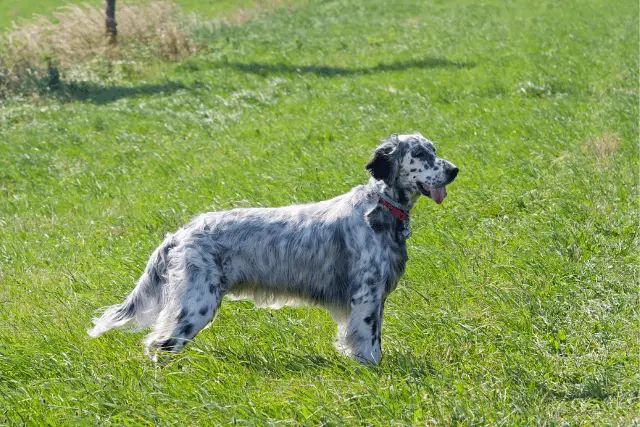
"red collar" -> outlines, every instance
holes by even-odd
[[[398,208],[392,204],[383,197],[380,195],[378,195],[380,202],[389,210],[390,210],[394,218],[399,219],[397,220],[403,221],[408,220],[409,216],[406,212]]]

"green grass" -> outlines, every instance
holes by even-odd
[[[65,6],[71,4],[87,4],[96,7],[103,7],[105,1],[93,0],[72,0],[64,2],[57,0],[30,0],[26,1],[0,0],[0,28],[10,28],[14,23],[18,24],[32,19],[34,15],[43,15],[51,18],[53,12],[58,11]],[[241,9],[251,10],[262,2],[254,0],[172,0],[177,4],[188,14],[195,14],[199,19],[226,17]],[[116,4],[116,12],[119,10],[119,6],[145,3],[151,0],[129,0],[125,2],[118,0]],[[270,4],[269,0],[263,3],[266,5]],[[276,3],[279,0],[271,0]]]
[[[24,1],[0,0],[0,27],[7,27],[11,26],[13,22],[17,23],[24,19],[28,19],[34,14],[45,15],[49,15],[52,10],[61,5],[60,1],[52,0]],[[98,1],[87,2],[93,5],[99,5]]]
[[[509,2],[430,1],[389,5],[384,1],[337,0],[277,11],[241,26],[201,29],[196,36],[208,47],[199,56],[179,63],[110,63],[52,94],[5,99],[0,116],[0,424],[17,425],[130,425],[297,424],[630,425],[640,417],[640,360],[638,300],[638,4],[623,1]],[[316,309],[255,310],[250,303],[225,302],[216,321],[186,351],[161,368],[144,358],[140,334],[112,333],[93,341],[85,333],[96,308],[119,302],[131,290],[150,254],[164,236],[203,211],[252,206],[272,206],[327,199],[367,180],[364,165],[379,139],[416,130],[437,142],[440,154],[462,168],[442,207],[423,199],[414,210],[407,273],[386,304],[382,364],[365,369],[332,350],[335,327],[326,313]],[[599,158],[595,152],[608,140],[616,152]]]

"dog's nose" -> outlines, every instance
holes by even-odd
[[[459,170],[459,168],[458,167],[454,167],[448,171],[448,175],[450,180],[451,180],[455,179],[458,174]]]

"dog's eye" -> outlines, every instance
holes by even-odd
[[[412,154],[415,158],[426,161],[432,160],[435,154],[435,153],[430,150],[427,146],[422,146],[424,147],[417,147],[414,151],[413,149]]]

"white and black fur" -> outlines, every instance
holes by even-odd
[[[239,209],[202,214],[174,234],[169,234],[152,255],[136,287],[122,304],[108,307],[88,333],[95,338],[113,328],[132,327],[136,328],[153,327],[145,342],[148,354],[155,360],[157,350],[177,352],[213,320],[224,295],[234,299],[252,299],[257,306],[276,308],[284,306],[312,305],[326,308],[338,325],[337,349],[362,363],[378,363],[381,356],[381,329],[384,303],[404,272],[407,258],[405,223],[395,218],[380,200],[378,193],[404,207],[408,213],[421,195],[430,196],[440,204],[445,195],[444,188],[455,179],[458,169],[451,163],[437,156],[433,144],[419,134],[393,135],[378,147],[366,168],[372,174],[369,182],[333,199],[316,203],[276,208]]]

